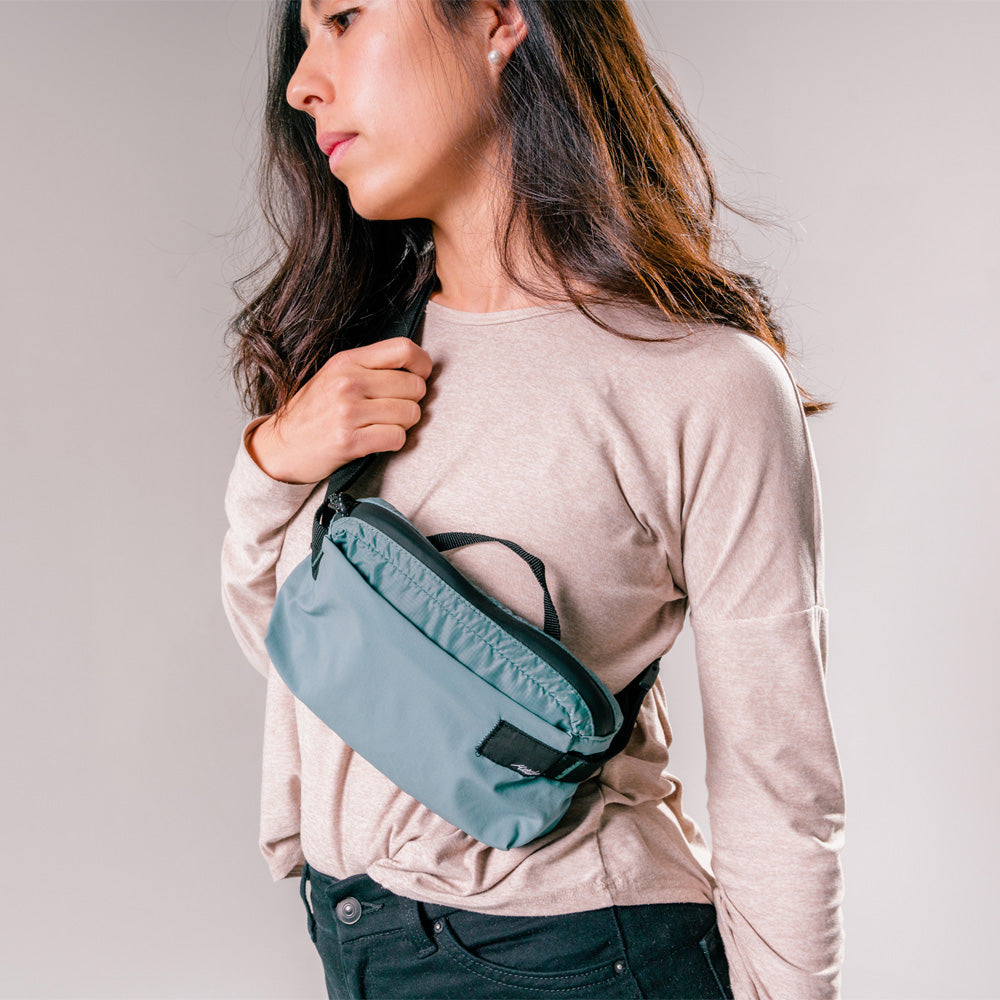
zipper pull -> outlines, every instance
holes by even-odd
[[[350,494],[344,493],[337,493],[328,500],[328,505],[333,512],[332,521],[341,517],[349,516],[358,502]]]
[[[358,502],[353,497],[346,493],[337,493],[327,498],[317,511],[316,519],[324,530],[335,520],[349,515]]]

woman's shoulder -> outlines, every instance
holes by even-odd
[[[645,396],[667,392],[676,400],[701,408],[713,408],[741,400],[766,407],[797,404],[798,396],[791,370],[775,347],[747,331],[722,323],[700,322],[669,317],[656,307],[632,303],[594,306],[592,312],[629,338],[616,336],[578,314],[572,325],[579,328],[580,347],[594,354],[593,360],[612,371],[620,391],[632,390]]]

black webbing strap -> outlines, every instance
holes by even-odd
[[[360,457],[335,470],[330,476],[324,499],[317,509],[314,519],[311,544],[313,577],[316,577],[322,550],[322,542],[330,517],[328,512],[335,507],[335,498],[337,494],[347,490],[381,455],[391,453],[374,453]],[[437,280],[436,273],[432,270],[428,279],[419,289],[413,302],[406,309],[400,309],[395,300],[389,302],[391,317],[388,323],[371,342],[373,343],[403,335],[415,340],[416,331]]]
[[[659,668],[659,660],[655,660],[615,696],[622,711],[623,723],[607,750],[602,754],[584,755],[573,751],[560,752],[537,740],[506,721],[500,721],[476,749],[476,753],[526,776],[540,776],[564,782],[578,783],[594,775],[601,766],[622,751],[631,737],[643,699],[655,682]]]
[[[622,751],[630,740],[642,702],[656,680],[659,670],[659,658],[650,664],[625,687],[615,695],[623,714],[623,724],[605,753],[593,755],[581,755],[571,751],[562,755],[560,761],[555,762],[544,772],[546,776],[556,780],[579,782],[592,775],[606,762]]]
[[[541,559],[509,540],[469,532],[444,532],[426,537],[440,552],[466,545],[492,541],[503,544],[525,561],[532,570],[543,591],[544,609],[544,622],[543,631],[557,641],[561,639],[561,627],[556,610],[546,583],[545,568]]]

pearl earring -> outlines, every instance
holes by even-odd
[[[500,51],[495,49],[491,49],[488,54],[488,58],[490,62],[494,64],[498,64],[502,60],[503,56]]]

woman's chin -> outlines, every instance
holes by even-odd
[[[419,213],[405,210],[399,207],[398,203],[388,204],[383,201],[358,197],[348,188],[349,197],[352,209],[358,216],[369,221],[400,220],[418,217]]]
[[[346,188],[352,209],[359,216],[369,221],[386,220],[398,220],[425,217],[417,198],[389,194],[383,187],[372,184],[369,176],[362,182],[352,180],[350,176],[338,177]]]

